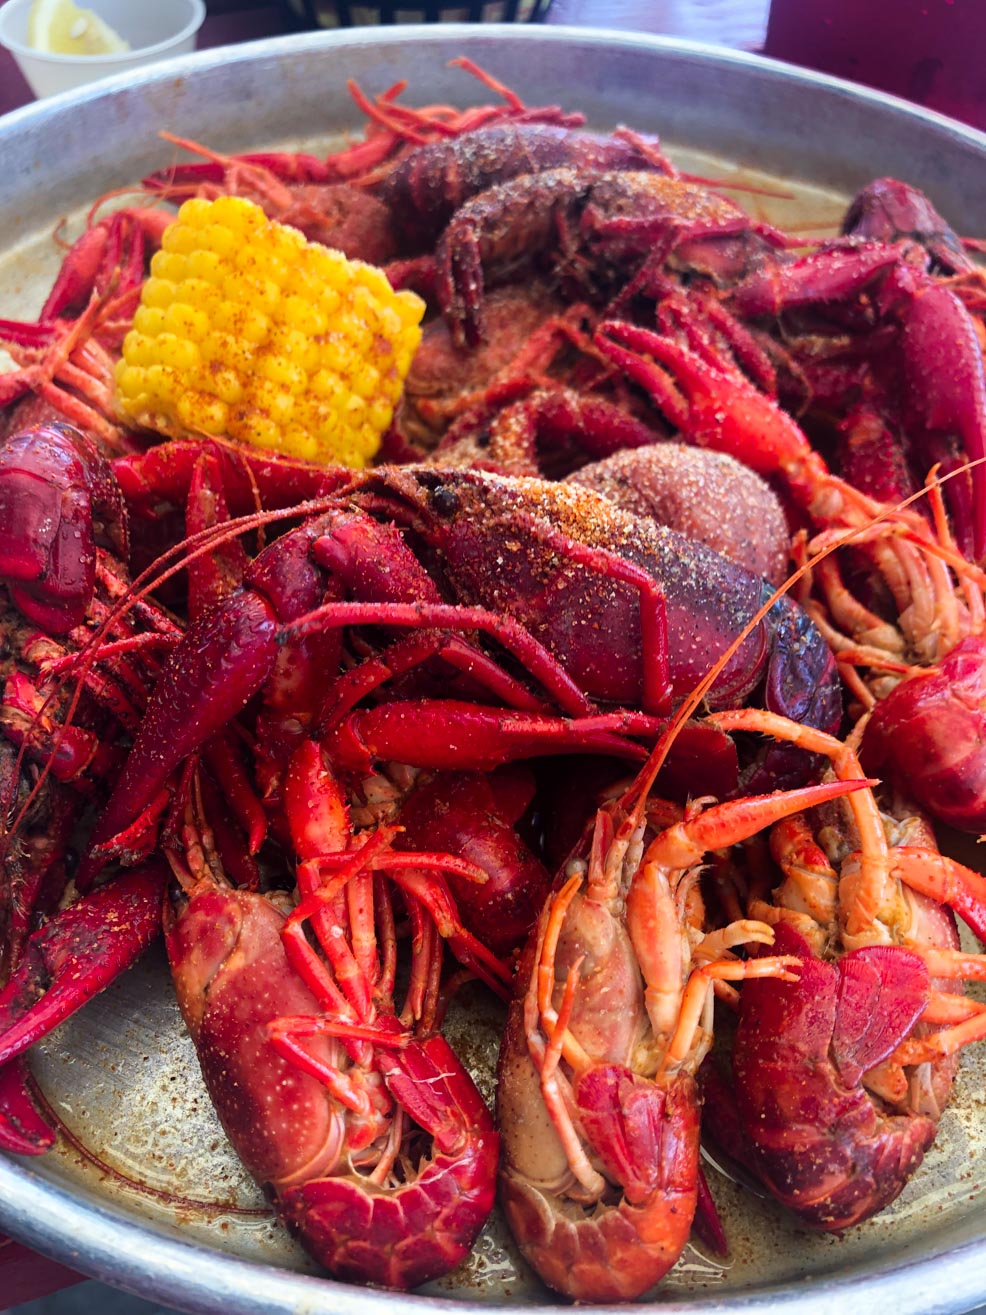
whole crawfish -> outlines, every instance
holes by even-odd
[[[436,866],[469,871],[469,865],[442,854],[391,851],[387,830],[351,836],[344,794],[325,767],[318,747],[310,740],[299,747],[291,762],[283,794],[297,866],[298,904],[229,886],[207,834],[190,812],[181,850],[168,853],[180,887],[167,914],[167,946],[178,997],[218,1114],[238,1154],[272,1198],[278,1213],[316,1259],[338,1277],[402,1288],[416,1286],[449,1270],[467,1254],[493,1203],[498,1140],[490,1115],[457,1055],[435,1029],[436,990],[445,935],[467,963],[501,989],[507,972],[462,929]],[[393,1001],[397,956],[394,901],[397,889],[414,928],[405,1004],[399,1011]],[[310,925],[318,950],[305,937]]]
[[[135,822],[178,765],[263,690],[268,709],[257,728],[283,759],[278,726],[318,727],[335,763],[364,773],[376,762],[394,761],[421,767],[489,770],[509,759],[576,750],[644,756],[628,736],[652,733],[658,716],[687,691],[768,597],[769,587],[706,549],[619,511],[586,490],[535,481],[510,481],[474,473],[407,467],[354,476],[349,496],[275,542],[250,566],[243,587],[193,624],[157,688],[130,757],[96,830],[96,855],[119,852],[112,839]],[[782,598],[727,663],[709,698],[721,704],[750,695],[762,683],[769,706],[831,726],[841,713],[829,653],[795,605]],[[361,708],[359,702],[397,677],[425,679],[435,658],[452,672],[456,696],[392,700]],[[392,635],[336,682],[343,630],[354,625],[382,627]],[[750,768],[752,774],[804,770],[785,754]],[[510,655],[505,661],[462,635],[473,629],[485,634]],[[517,660],[541,687],[532,690],[514,673]],[[718,759],[724,790],[730,790],[728,760]],[[597,710],[596,698],[617,711]]]
[[[601,350],[655,397],[688,441],[728,452],[779,481],[815,532],[805,547],[805,556],[820,555],[811,575],[815,594],[804,601],[837,655],[844,678],[863,711],[875,709],[867,724],[864,759],[875,770],[887,771],[918,804],[955,826],[980,831],[986,819],[986,800],[981,791],[982,712],[977,703],[986,612],[983,570],[959,553],[936,485],[930,486],[931,521],[912,508],[883,503],[832,474],[797,422],[746,377],[690,303],[678,296],[666,299],[661,333],[622,322],[603,323],[596,338]],[[935,333],[958,345],[947,374],[927,381],[925,396],[941,425],[967,435],[966,447],[974,451],[986,434],[986,376],[967,313],[947,287],[930,286],[912,300],[909,332]],[[830,552],[844,545],[852,546],[852,556]],[[944,748],[939,727],[952,726]],[[957,338],[948,327],[963,316]]]
[[[133,962],[159,931],[164,868],[153,860],[80,900],[70,880],[68,857],[87,798],[98,797],[124,757],[123,741],[135,731],[159,668],[159,655],[178,639],[179,627],[155,606],[139,601],[125,615],[114,616],[115,601],[131,587],[126,568],[114,552],[127,553],[127,522],[119,490],[96,445],[75,430],[55,424],[17,433],[0,450],[0,571],[13,603],[3,602],[3,688],[0,703],[0,975],[0,1144],[24,1154],[49,1148],[55,1134],[34,1109],[24,1084],[23,1052]]]
[[[798,959],[786,956],[740,960],[732,951],[742,945],[770,945],[774,935],[766,924],[745,919],[708,934],[696,879],[705,851],[729,846],[803,806],[859,787],[842,782],[713,806],[692,805],[670,826],[662,820],[646,844],[648,795],[666,740],[626,794],[597,814],[588,853],[578,849],[562,870],[521,963],[498,1069],[498,1111],[504,1149],[500,1191],[509,1224],[526,1258],[548,1285],[578,1301],[637,1298],[659,1281],[678,1258],[688,1238],[699,1195],[699,1100],[694,1076],[711,1043],[713,984],[756,977],[795,982]]]
[[[700,186],[654,172],[556,168],[517,177],[475,197],[456,212],[443,233],[435,252],[437,300],[459,345],[475,346],[484,337],[483,291],[494,276],[503,282],[543,260],[558,275],[576,284],[581,294],[605,301],[618,295],[621,304],[650,289],[652,277],[663,287],[666,264],[705,275],[715,283],[733,284],[759,265],[765,253],[784,240],[773,229],[753,223],[739,207]]]
[[[784,878],[771,893],[768,879],[756,874],[746,899],[747,912],[775,926],[775,947],[802,960],[799,980],[767,993],[753,982],[742,990],[732,1057],[732,1096],[711,1076],[707,1104],[709,1130],[782,1202],[812,1227],[836,1231],[867,1219],[896,1198],[930,1147],[951,1089],[959,1048],[986,1035],[983,1006],[954,992],[953,982],[986,977],[986,956],[961,952],[949,905],[982,937],[986,931],[986,883],[981,876],[940,855],[926,820],[898,796],[881,805],[868,787],[840,802],[790,817],[774,826],[770,847]],[[861,781],[862,773],[852,746],[769,716],[742,711],[713,717],[721,727],[791,737],[829,758],[836,778]]]

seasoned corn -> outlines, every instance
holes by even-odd
[[[308,241],[296,230],[267,219],[260,207],[244,199],[188,200],[163,235],[162,249],[156,253],[116,370],[117,405],[123,417],[173,437],[202,432],[312,460],[362,466],[373,457],[389,424],[421,333],[422,301],[411,292],[394,292],[380,270]]]

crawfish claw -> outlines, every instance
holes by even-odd
[[[27,939],[20,962],[0,996],[0,1065],[7,1065],[105,987],[134,962],[160,931],[160,908],[169,871],[159,859],[128,872],[64,910]]]
[[[28,1090],[26,1065],[22,1057],[0,1067],[0,1149],[18,1155],[34,1155],[46,1153],[54,1143],[56,1132],[37,1110]]]

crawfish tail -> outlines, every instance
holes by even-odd
[[[524,1253],[547,1284],[574,1300],[597,1302],[635,1299],[657,1283],[676,1262],[687,1241],[697,1204],[699,1136],[698,1099],[693,1079],[683,1075],[664,1089],[641,1079],[620,1065],[592,1069],[575,1089],[580,1121],[593,1126],[593,1145],[608,1149],[610,1160],[617,1160],[624,1195],[617,1206],[600,1202],[589,1212],[578,1200],[569,1201],[515,1171],[508,1157],[501,1178],[501,1197],[510,1227]]]
[[[379,1186],[354,1171],[330,1177],[322,1177],[283,1192],[281,1214],[313,1254],[337,1277],[402,1289],[415,1287],[448,1272],[467,1256],[493,1205],[499,1141],[488,1111],[448,1043],[438,1035],[386,1054],[382,1062],[387,1086],[402,1107],[434,1137],[433,1149],[403,1186]]]

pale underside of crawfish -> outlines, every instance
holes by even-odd
[[[482,1100],[467,1089],[462,1122],[448,1131],[429,1159],[415,1168],[416,1182],[395,1195],[350,1161],[345,1111],[321,1082],[278,1054],[271,1045],[268,1025],[283,1015],[319,1015],[319,1003],[290,967],[280,938],[284,917],[264,896],[209,887],[196,892],[170,917],[167,941],[180,1005],[195,1044],[206,1083],[229,1139],[248,1169],[269,1194],[281,1218],[320,1262],[339,1278],[403,1288],[416,1286],[453,1268],[469,1250],[492,1205],[498,1141]],[[455,1056],[438,1036],[381,1075],[386,1084],[454,1082]],[[308,1044],[313,1056],[338,1063],[333,1040],[316,1038]]]

